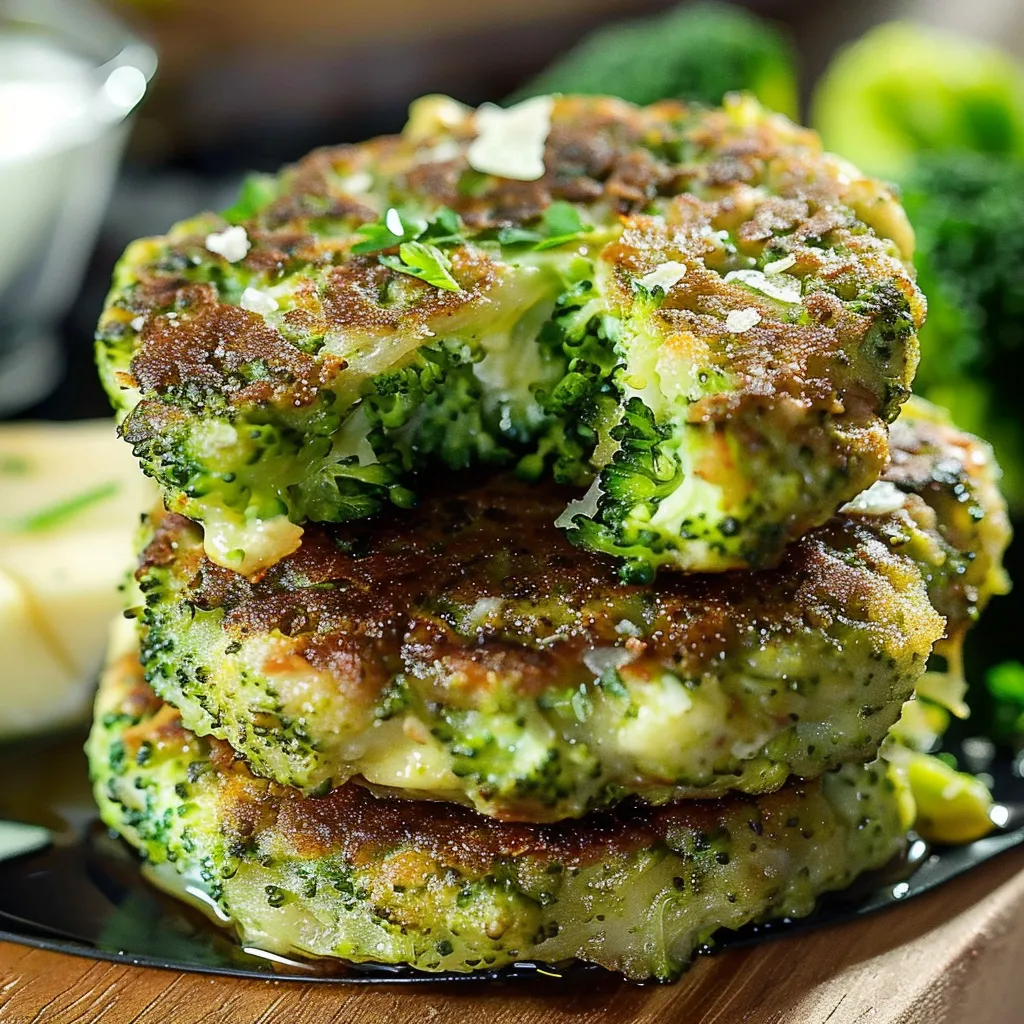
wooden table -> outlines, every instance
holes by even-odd
[[[901,907],[854,922],[701,960],[677,985],[637,987],[610,978],[573,985],[403,986],[364,987],[234,979],[121,966],[0,943],[0,1024],[343,1024],[476,1024],[588,1024],[601,1021],[712,1024],[1020,1024],[1024,1021],[1024,849],[1008,853],[963,878]]]

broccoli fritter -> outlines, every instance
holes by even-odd
[[[151,880],[235,928],[244,944],[283,954],[412,965],[426,971],[474,971],[531,959],[559,963],[575,958],[603,965],[634,979],[672,979],[684,969],[695,948],[712,941],[715,931],[773,917],[800,917],[812,911],[817,895],[844,887],[863,871],[882,866],[903,849],[913,810],[909,796],[883,764],[848,766],[812,782],[796,782],[771,795],[685,802],[661,809],[632,807],[562,825],[509,824],[481,818],[468,809],[433,803],[379,799],[351,783],[315,799],[255,777],[224,743],[193,736],[142,681],[137,656],[131,652],[112,663],[102,682],[87,754],[103,821],[140,850],[149,863]]]
[[[648,581],[660,565],[703,571],[774,564],[782,549],[877,479],[886,461],[886,430],[913,383],[924,304],[911,274],[912,232],[892,192],[821,149],[816,135],[736,95],[713,111],[667,102],[641,109],[611,98],[534,98],[504,114],[492,107],[474,111],[437,96],[418,103],[402,136],[318,151],[277,177],[251,180],[238,205],[223,215],[203,215],[129,247],[117,269],[96,342],[101,374],[143,468],[161,483],[169,509],[203,523],[209,558],[251,576],[297,548],[306,522],[347,522],[414,503],[436,471],[502,467],[589,491],[558,520],[576,545],[619,557],[626,581]]]
[[[636,794],[654,803],[686,795],[715,795],[731,788],[760,793],[780,787],[791,772],[809,778],[850,759],[869,760],[923,673],[934,643],[948,631],[947,656],[955,655],[964,631],[1000,578],[998,565],[1006,534],[988,526],[1003,513],[986,447],[920,411],[897,431],[891,479],[878,483],[847,510],[788,548],[780,567],[755,573],[667,574],[648,587],[622,584],[609,558],[575,551],[552,524],[564,492],[498,476],[457,496],[427,495],[417,510],[381,516],[375,521],[308,530],[302,546],[254,583],[204,557],[200,528],[179,516],[157,522],[138,571],[146,676],[160,695],[180,709],[189,728],[230,742],[259,773],[308,793],[323,792],[356,774],[401,794],[470,802],[483,813],[515,820],[558,820]]]
[[[1012,536],[1007,507],[999,486],[1000,471],[989,443],[956,428],[945,411],[919,398],[913,398],[891,430],[891,462],[884,479],[905,494],[918,496],[931,510],[918,516],[941,538],[942,552],[919,559],[935,609],[947,619],[947,646],[958,644],[992,596],[1008,593],[1009,583],[1002,559]]]

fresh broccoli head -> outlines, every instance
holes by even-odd
[[[812,107],[812,121],[828,147],[872,173],[900,180],[912,168],[920,152],[972,151],[997,156],[1009,155],[1024,156],[1024,72],[1007,54],[980,42],[913,23],[895,22],[878,26],[838,54],[817,86]]]
[[[1024,512],[1024,430],[1015,375],[1011,370],[1024,353],[1024,160],[972,153],[922,154],[905,183],[905,203],[917,233],[919,281],[929,303],[929,317],[921,333],[922,360],[915,388],[922,394],[949,409],[959,424],[992,442],[1004,473],[1003,488],[1013,510]]]
[[[275,179],[255,178],[225,218],[206,214],[130,246],[118,268],[96,342],[102,376],[142,467],[162,485],[168,508],[203,523],[207,553],[219,564],[252,576],[299,547],[303,523],[359,520],[389,505],[409,507],[435,471],[504,467],[593,491],[558,518],[578,544],[625,559],[627,579],[648,580],[659,565],[704,570],[771,564],[784,548],[878,478],[887,457],[886,429],[911,387],[924,304],[912,278],[910,229],[892,193],[824,153],[815,136],[741,96],[710,112],[671,102],[644,109],[608,98],[533,99],[507,112],[434,98],[417,105],[404,135],[316,153]],[[523,132],[534,133],[536,165],[523,168]]]
[[[642,105],[665,99],[681,99],[717,106],[729,91],[749,91],[767,107],[795,118],[798,109],[795,56],[791,43],[779,28],[740,8],[722,3],[687,4],[659,16],[621,23],[598,29],[517,93],[516,99],[545,93],[610,94]]]

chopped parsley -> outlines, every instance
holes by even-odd
[[[462,223],[458,215],[450,209],[442,208],[430,221],[400,213],[396,208],[389,208],[380,220],[362,225],[357,232],[364,239],[351,249],[354,256],[376,253],[415,241],[431,242],[435,245],[455,246],[465,241],[462,231]]]
[[[591,230],[590,225],[585,224],[576,208],[570,203],[563,201],[556,201],[551,203],[544,213],[542,219],[542,227],[545,237],[534,246],[537,251],[559,246],[575,239]]]
[[[352,247],[352,255],[362,255],[380,252],[419,238],[427,228],[426,222],[417,218],[404,217],[394,208],[390,208],[380,220],[362,225],[357,231],[364,239]]]
[[[436,287],[446,290],[459,291],[461,287],[451,274],[451,261],[438,246],[416,241],[412,241],[400,244],[398,256],[390,255],[379,257],[381,263],[394,270],[420,279]]]
[[[222,217],[232,225],[237,225],[253,218],[277,198],[279,185],[275,176],[266,174],[249,174],[243,181],[238,198],[234,204],[222,212]]]
[[[461,244],[465,241],[461,219],[454,211],[445,207],[440,210],[433,219],[427,222],[425,230],[418,236],[418,240],[431,242],[436,245],[448,245],[453,246]]]
[[[121,485],[116,482],[109,482],[89,489],[27,516],[14,525],[16,530],[23,532],[38,532],[50,529],[61,524],[85,509],[118,493]]]
[[[462,290],[451,273],[451,261],[443,249],[464,244],[466,240],[464,226],[458,214],[448,208],[442,208],[429,220],[402,213],[392,206],[379,220],[362,225],[357,231],[361,238],[351,249],[353,255],[377,254],[380,263],[400,273],[415,277],[441,289],[453,291]],[[583,221],[577,209],[569,202],[555,201],[545,210],[536,228],[507,227],[481,233],[479,237],[493,239],[506,246],[528,246],[536,251],[554,248],[574,240],[593,229]],[[397,248],[399,253],[385,252]]]
[[[498,242],[505,246],[529,245],[535,252],[557,247],[576,240],[582,235],[592,230],[592,227],[584,222],[575,206],[565,201],[555,201],[550,204],[544,212],[537,228],[506,227],[498,230],[495,237]]]

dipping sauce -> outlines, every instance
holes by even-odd
[[[12,284],[20,268],[29,263],[47,241],[47,230],[60,203],[63,183],[68,171],[62,154],[96,132],[89,107],[96,90],[91,63],[30,35],[0,35],[0,295]]]
[[[143,96],[156,62],[153,53],[104,12],[61,0],[0,0],[0,415],[41,398],[59,368],[53,330],[75,296],[117,171],[131,112]]]

